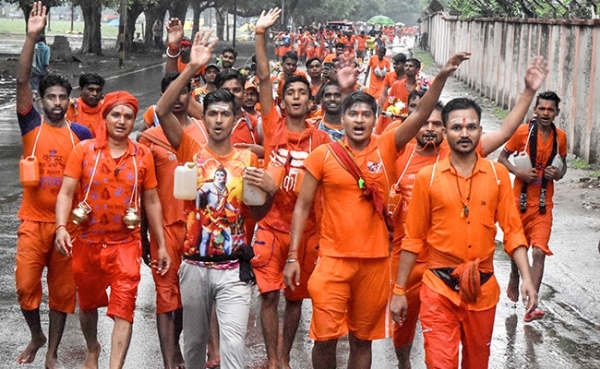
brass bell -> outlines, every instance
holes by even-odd
[[[81,225],[87,222],[91,209],[89,205],[84,201],[83,201],[78,204],[78,207],[72,210],[72,221],[77,225]]]
[[[134,229],[140,225],[141,219],[138,213],[137,214],[137,209],[133,207],[130,207],[126,209],[126,213],[124,217],[123,216],[123,221],[127,228],[130,229]]]

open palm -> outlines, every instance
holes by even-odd
[[[210,38],[213,31],[201,31],[197,32],[194,38],[193,43],[190,54],[190,62],[193,62],[194,64],[204,66],[210,61],[212,57],[213,49],[218,40],[216,37],[211,42]]]
[[[172,44],[178,45],[183,37],[184,36],[183,27],[180,20],[177,18],[171,18],[169,22],[166,27],[167,33],[167,43]]]
[[[536,91],[540,88],[544,81],[548,73],[547,63],[543,57],[539,56],[534,58],[526,72],[525,81],[526,86]]]
[[[282,11],[282,10],[276,7],[271,9],[265,14],[265,10],[264,12],[263,10],[255,26],[256,29],[266,29],[270,27],[276,22],[280,15]]]
[[[40,34],[43,30],[46,24],[46,14],[47,10],[45,6],[42,5],[42,2],[34,2],[27,24],[27,32],[36,36]]]

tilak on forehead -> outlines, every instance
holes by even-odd
[[[222,102],[218,102],[210,105],[208,109],[211,110],[215,110],[213,111],[220,112],[231,111],[231,105],[228,103]]]
[[[126,91],[117,91],[106,94],[101,112],[102,116],[102,122],[96,126],[95,134],[96,140],[95,146],[99,148],[105,147],[107,143],[106,120],[107,115],[116,107],[121,106],[132,111],[135,117],[137,115],[139,107],[137,98]]]
[[[451,123],[459,123],[463,125],[463,126],[469,124],[475,123],[476,124],[479,122],[475,119],[470,118],[468,119],[464,117],[460,118],[458,117],[450,120]]]

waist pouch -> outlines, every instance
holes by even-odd
[[[232,254],[228,255],[201,256],[197,255],[184,255],[182,259],[200,262],[211,263],[222,263],[235,260],[239,260],[239,268],[240,280],[244,282],[250,282],[255,283],[255,276],[250,261],[254,256],[253,248],[250,246],[243,246],[236,249]]]
[[[456,269],[448,267],[448,268],[431,269],[432,272],[439,278],[450,288],[455,291],[460,291],[459,284],[459,278],[452,276],[452,272]],[[488,281],[490,280],[493,275],[493,272],[489,273],[480,272],[480,285],[484,285]]]

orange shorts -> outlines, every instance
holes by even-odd
[[[416,329],[416,325],[419,317],[420,305],[420,299],[419,295],[422,284],[422,277],[426,269],[426,263],[420,262],[416,262],[409,276],[406,286],[406,295],[408,306],[407,315],[401,328],[394,321],[393,328],[393,337],[394,347],[399,348],[410,344],[414,339]],[[398,272],[400,259],[398,258],[392,258],[392,272],[393,280],[395,280]]]
[[[298,301],[306,298],[310,298],[307,287],[309,279],[315,267],[318,254],[318,250],[319,236],[317,231],[310,234],[305,234],[298,251],[298,260],[301,266],[300,279],[300,285],[295,287],[293,291],[285,287],[283,281],[283,272],[288,254],[290,243],[290,237],[289,233],[279,231],[260,224],[257,228],[253,245],[255,256],[252,260],[253,269],[256,277],[257,285],[261,294],[273,291],[277,291],[285,288],[284,293],[286,298],[291,301]]]
[[[525,235],[531,247],[536,247],[543,251],[546,255],[551,256],[553,254],[549,248],[549,242],[551,231],[553,218],[552,213],[553,206],[548,206],[546,214],[540,214],[537,206],[528,206],[525,213],[521,213],[521,218]]]
[[[420,318],[423,331],[426,363],[428,368],[459,368],[458,362],[459,358],[459,347],[462,342],[462,368],[477,369],[488,369],[488,364],[496,307],[481,311],[468,310],[465,303],[457,306],[444,296],[433,291],[428,286],[423,285],[420,292],[421,302]]]
[[[389,307],[390,287],[390,258],[341,258],[321,256],[307,286],[312,299],[313,310],[309,335],[312,340],[323,341],[340,338],[350,332],[357,338],[363,340],[371,340],[389,338],[391,319]]]
[[[73,243],[73,271],[77,288],[78,298],[80,309],[84,311],[92,310],[108,305],[107,315],[112,318],[117,317],[132,323],[136,300],[138,286],[140,281],[141,251],[141,245],[139,241],[114,245],[84,243],[76,239]],[[106,290],[109,286],[111,288],[109,300]]]
[[[158,273],[154,268],[152,274],[155,284],[156,294],[156,313],[160,314],[174,311],[182,307],[180,295],[179,280],[178,273],[183,252],[183,245],[185,237],[185,223],[179,222],[164,227],[165,240],[167,251],[171,260],[170,266],[166,274],[162,276]],[[156,260],[158,256],[158,246],[153,237],[150,237],[150,247],[151,259]]]
[[[76,290],[71,265],[71,257],[62,255],[56,251],[54,246],[55,228],[55,222],[41,222],[22,220],[18,230],[15,276],[18,300],[21,308],[25,310],[34,310],[39,308],[42,300],[42,285],[41,281],[43,269],[47,266],[48,304],[51,309],[61,312],[73,314],[75,307],[75,294]]]

